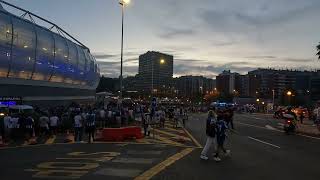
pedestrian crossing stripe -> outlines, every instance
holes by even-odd
[[[183,136],[178,135],[164,131],[156,129],[155,130],[156,132],[170,136],[172,137],[170,138],[178,139],[182,139],[186,141],[192,141],[190,138]]]
[[[46,144],[53,144],[56,138],[55,134],[54,136],[47,139],[45,143]]]
[[[156,135],[155,138],[163,142],[163,143],[177,146],[185,146],[183,144],[173,141],[167,138]]]
[[[176,129],[169,127],[165,127],[165,130],[168,130],[180,133],[185,133],[183,132],[185,131]]]

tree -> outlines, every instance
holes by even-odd
[[[319,57],[318,58],[320,59],[320,42],[319,45],[317,47],[318,53],[317,54]]]

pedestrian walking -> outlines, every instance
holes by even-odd
[[[89,110],[89,112],[86,117],[86,131],[88,135],[88,143],[92,143],[90,142],[94,141],[95,125],[96,117],[93,111],[91,110]]]
[[[49,118],[50,130],[51,135],[55,135],[57,134],[57,130],[59,119],[56,115],[54,115]]]
[[[48,136],[49,134],[49,120],[48,116],[44,113],[43,114],[39,119],[39,122],[40,136]]]
[[[25,124],[25,132],[26,140],[29,140],[31,136],[32,137],[33,136],[34,128],[34,119],[30,116],[29,116],[24,120],[26,121]]]
[[[210,150],[210,147],[213,146],[215,150],[215,145],[216,127],[216,120],[217,122],[216,116],[215,109],[208,111],[208,117],[206,121],[206,132],[207,138],[206,143],[201,153],[200,158],[204,160],[208,160],[209,159],[207,155],[209,150]]]
[[[160,111],[160,127],[164,128],[165,126],[165,117],[166,115],[164,110],[162,108]]]
[[[10,131],[12,128],[11,119],[11,117],[8,112],[3,119],[4,127],[4,134],[3,138],[6,140],[8,137],[9,139]]]
[[[74,118],[74,125],[75,133],[74,140],[75,142],[80,141],[82,141],[83,127],[83,118],[80,111],[78,111],[76,116]]]
[[[217,116],[216,128],[216,132],[217,148],[216,153],[214,157],[214,160],[218,162],[219,161],[221,161],[221,159],[219,155],[221,151],[226,155],[228,155],[230,154],[230,150],[225,149],[224,144],[226,137],[226,132],[228,128],[227,123],[224,118],[226,116],[219,112]]]
[[[102,108],[99,112],[100,123],[100,127],[103,127],[101,128],[105,127],[106,121],[105,123],[106,119],[106,111]]]
[[[299,119],[300,117],[300,123],[303,124],[304,116],[303,110],[302,112],[301,110],[299,117],[300,115]]]

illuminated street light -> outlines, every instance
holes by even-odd
[[[265,103],[266,102],[262,102],[263,106]]]
[[[290,92],[289,90],[287,93],[288,96],[291,96],[292,94],[291,90]]]
[[[256,99],[257,102],[260,102],[260,99]]]
[[[122,5],[126,5],[129,4],[131,0],[120,0],[120,2],[118,2]]]

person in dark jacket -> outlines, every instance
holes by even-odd
[[[207,155],[207,154],[209,150],[212,145],[215,147],[215,143],[216,127],[216,116],[215,109],[209,111],[208,116],[206,123],[206,132],[207,138],[205,146],[202,151],[200,157],[200,158],[204,160],[208,160],[209,159]]]

